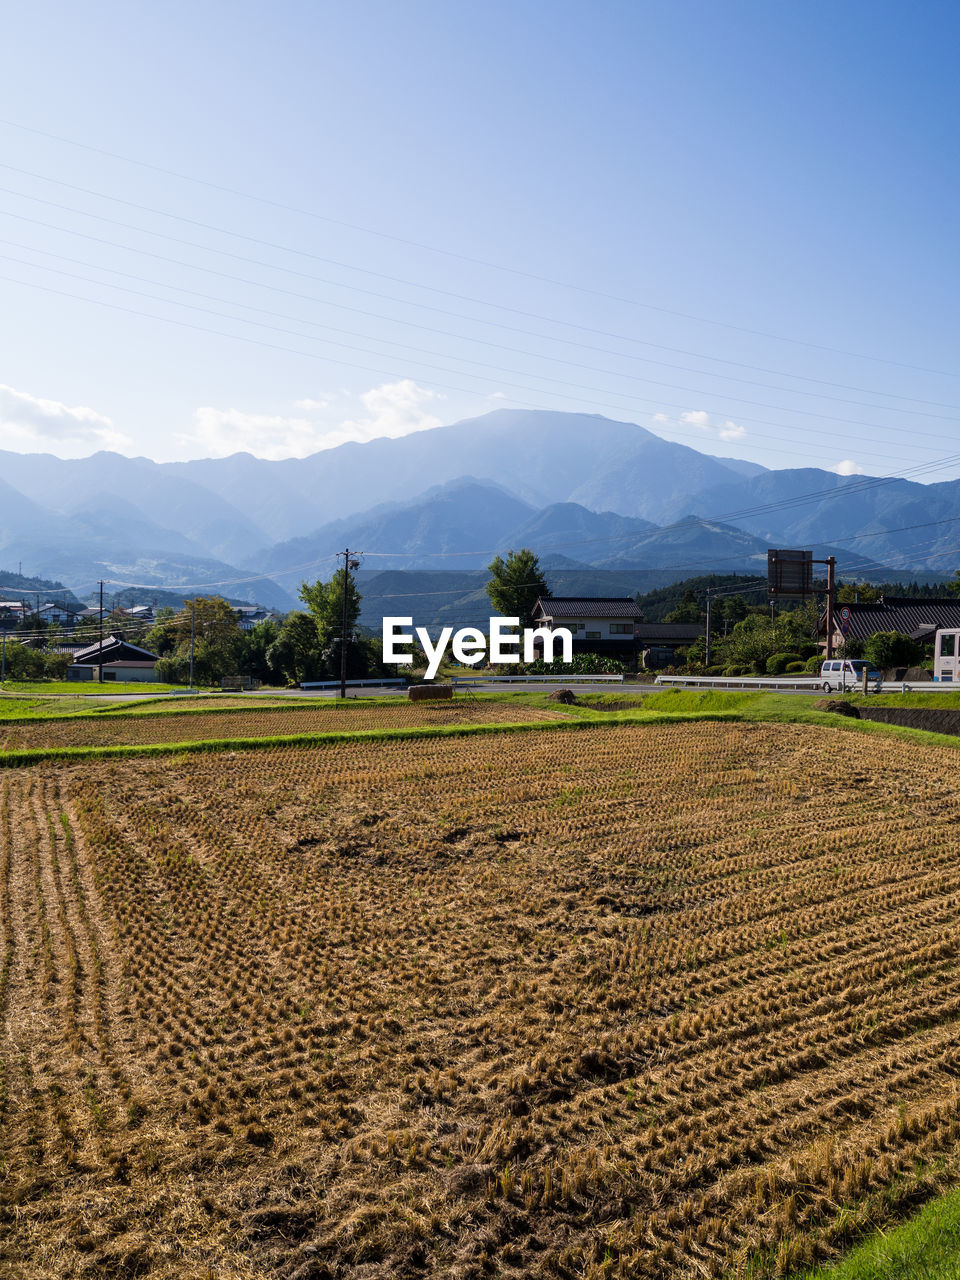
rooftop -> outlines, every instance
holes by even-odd
[[[920,640],[939,629],[960,627],[960,597],[925,599],[907,597],[885,597],[878,601],[837,605],[834,609],[834,624],[837,631],[841,629],[840,609],[849,609],[849,625],[847,634],[853,638],[866,639],[878,631],[896,631]],[[817,630],[822,634],[825,629],[825,614],[821,614]]]
[[[538,599],[536,608],[542,616],[567,619],[598,619],[609,618],[639,621],[643,614],[632,597],[567,597],[551,596]]]

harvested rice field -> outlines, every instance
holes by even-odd
[[[441,725],[517,723],[569,719],[563,712],[539,708],[519,702],[499,702],[463,699],[449,702],[432,702],[348,705],[333,702],[305,708],[211,710],[202,714],[192,711],[96,716],[59,720],[33,720],[16,723],[0,723],[0,751],[53,747],[131,745],[338,732],[358,732],[402,727],[419,728]]]
[[[1,1029],[0,1274],[33,1280],[123,1276],[370,1280],[374,1277],[774,1277],[843,1248],[866,1224],[886,1222],[960,1177],[960,783],[953,751],[813,726],[722,724],[599,727],[590,731],[277,747],[244,753],[40,764],[0,776]]]

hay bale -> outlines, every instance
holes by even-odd
[[[576,704],[577,700],[573,691],[569,689],[559,689],[549,695],[547,700],[568,705]]]
[[[853,718],[860,718],[860,713],[856,706],[841,699],[819,699],[815,705],[818,709]]]
[[[408,688],[407,696],[409,701],[434,700],[453,700],[453,684],[437,684],[427,683],[418,685],[413,685]]]

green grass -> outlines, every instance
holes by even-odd
[[[529,721],[510,723],[401,727],[367,730],[340,730],[323,733],[266,736],[253,738],[215,738],[172,743],[17,749],[0,753],[0,768],[25,766],[52,760],[66,763],[90,759],[137,756],[181,755],[217,751],[243,751],[290,746],[320,747],[343,742],[469,736],[502,733],[599,730],[611,722],[611,717],[596,715],[590,718],[549,721]],[[721,713],[668,716],[642,712],[631,722],[645,724],[659,723],[739,720],[737,715]]]
[[[113,693],[137,693],[152,694],[163,693],[185,688],[183,684],[169,684],[137,681],[125,682],[112,680],[101,683],[95,680],[79,682],[67,681],[7,681],[0,685],[1,693],[22,696],[47,697],[65,695],[76,696],[109,696]]]
[[[960,1191],[955,1191],[928,1204],[912,1219],[887,1233],[881,1233],[867,1240],[836,1265],[805,1272],[801,1280],[960,1280]]]
[[[882,706],[951,709],[960,710],[960,689],[952,692],[938,692],[930,693],[922,692],[892,693],[868,695],[865,699],[862,694],[847,695],[845,700],[850,701],[856,705],[865,704]]]
[[[164,704],[166,714],[212,716],[210,739],[172,743],[23,749],[0,753],[0,767],[26,765],[45,760],[77,760],[100,757],[169,754],[217,750],[247,750],[284,745],[315,745],[359,739],[417,738],[495,732],[541,732],[622,724],[654,724],[681,721],[728,721],[811,724],[856,733],[895,736],[913,742],[959,749],[960,738],[867,720],[859,720],[818,709],[816,699],[757,690],[666,689],[642,697],[639,709],[605,711],[597,708],[624,700],[621,693],[591,697],[592,705],[558,706],[543,692],[496,692],[470,696],[471,701],[524,704],[562,710],[568,717],[564,720],[515,723],[401,727],[377,730],[364,729],[240,738],[216,738],[215,716],[237,708],[206,708]],[[143,703],[135,709],[124,705],[79,713],[81,718],[109,714],[109,720],[155,713],[156,704]],[[291,707],[314,706],[320,713],[341,704],[332,700],[297,700]],[[354,700],[358,706],[397,705],[395,696]],[[29,711],[22,718],[30,720],[42,717]],[[77,713],[55,718],[73,719]]]
[[[65,697],[57,698],[13,697],[0,697],[0,721],[25,721],[52,718],[65,718],[79,713],[90,715],[90,703],[82,699]]]

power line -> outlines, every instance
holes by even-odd
[[[920,372],[952,377],[960,376],[955,372],[928,368],[759,330],[615,295],[570,282],[539,275],[488,260],[478,258],[356,224],[255,194],[219,184],[171,169],[4,119],[0,124],[26,131],[182,180],[191,182],[231,195],[356,231],[520,277],[668,315],[785,343]],[[105,199],[114,200],[119,198],[67,183],[9,165],[1,166],[36,179],[60,185]],[[240,234],[221,228],[211,228],[232,235]],[[134,205],[152,212],[164,212]]]
[[[271,270],[279,271],[319,283],[412,307],[429,310],[438,314],[533,337],[547,342],[558,343],[620,359],[631,359],[679,370],[770,389],[782,390],[790,394],[800,394],[854,404],[862,403],[799,388],[777,387],[771,384],[755,382],[733,375],[725,375],[714,370],[692,369],[688,366],[668,364],[658,359],[634,355],[561,337],[505,324],[500,322],[432,306],[422,303],[389,295],[283,267],[244,255],[231,254],[226,251],[192,241],[109,219],[56,202],[42,200],[38,197],[0,187],[0,191],[4,191],[72,212],[145,234],[166,239],[185,246],[216,253]],[[406,318],[401,319],[326,299],[304,294],[262,281],[240,276],[196,263],[191,263],[146,249],[118,243],[71,228],[35,219],[6,210],[0,210],[3,216],[26,222],[32,226],[41,226],[116,249],[212,275],[225,279],[327,306],[391,323],[401,323],[406,327],[457,338],[501,350],[518,351],[516,347],[471,336],[451,334],[449,330],[419,324]],[[624,335],[609,334],[617,340],[675,354],[681,354],[755,372],[767,373],[834,388],[907,401],[918,404],[960,412],[960,406],[945,402],[936,401],[821,379],[718,357],[705,353],[667,346]],[[13,241],[6,242],[31,251],[73,262],[78,260]],[[521,352],[543,360],[570,363],[566,358],[542,353]],[[891,406],[864,404],[867,408],[910,413],[910,409]],[[111,268],[95,266],[95,269],[122,275],[128,274]],[[587,365],[576,365],[582,368],[600,372],[614,372]],[[953,421],[944,415],[921,415],[942,418]],[[586,328],[585,332],[601,332]],[[539,315],[539,319],[553,319]]]
[[[250,304],[173,285],[147,277],[76,259],[69,256],[38,249],[13,241],[0,239],[0,243],[14,246],[32,253],[37,253],[76,265],[85,266],[97,271],[170,290],[174,292],[255,312],[311,328],[317,328],[351,337],[367,339],[366,334],[284,313],[254,306]],[[227,315],[173,299],[164,298],[120,285],[67,271],[43,264],[37,264],[6,254],[0,254],[0,258],[21,265],[31,267],[38,266],[43,270],[56,273],[87,283],[131,293],[151,300],[183,307],[261,327],[310,340],[310,336],[283,329],[254,320]],[[926,432],[883,424],[874,424],[838,417],[818,411],[800,409],[751,400],[732,393],[720,393],[734,402],[774,409],[782,412],[814,417],[852,425],[868,426],[876,430],[900,433],[908,432],[912,439],[919,435],[934,440],[952,440],[956,437],[942,433]],[[729,381],[743,382],[747,385],[762,387],[862,407],[952,422],[956,420],[946,415],[894,406],[881,406],[810,391],[780,387],[770,384],[752,382],[722,374],[712,374],[706,370],[685,370],[708,377],[717,376]],[[506,369],[459,355],[455,356],[426,349],[423,354],[474,365],[479,368],[501,373],[505,372],[566,387],[609,394],[611,389],[585,386],[575,383],[520,369]],[[661,386],[671,390],[679,391],[693,399],[711,394],[697,390],[617,370],[606,369],[591,365],[565,361],[571,368],[579,368],[611,377],[652,386]],[[485,342],[481,338],[480,344],[508,351],[537,360],[559,362],[559,357],[545,356],[538,353],[500,344]],[[421,352],[420,348],[391,339],[373,338],[375,342],[401,348],[405,351]],[[359,348],[333,341],[331,345],[341,345],[350,350],[361,350],[367,353],[367,348]],[[818,432],[813,428],[806,428],[810,433],[834,436],[833,432]],[[463,335],[446,334],[445,336],[460,338],[466,341],[475,341]],[[660,400],[646,399],[647,404],[658,405],[664,403]],[[738,414],[742,421],[756,421]],[[627,394],[613,390],[613,395],[622,396]],[[847,437],[852,440],[862,440],[862,437]],[[429,329],[433,333],[441,333],[441,330]],[[320,299],[311,299],[324,305]],[[683,369],[683,366],[665,366]],[[240,277],[228,277],[238,281]]]
[[[241,334],[224,332],[209,326],[194,324],[168,316],[164,316],[100,299],[80,295],[16,277],[0,276],[5,281],[78,301],[181,327],[234,341],[239,341],[278,351],[328,363],[334,363],[341,367],[356,369],[381,376],[400,379],[409,378],[409,370],[403,371],[378,369],[314,352],[305,351]],[[211,315],[237,323],[248,324],[309,341],[316,340],[307,335],[284,329],[258,321],[254,321],[171,299],[161,298],[122,286],[107,284],[108,287],[141,296],[165,305],[177,306]],[[619,413],[630,412],[630,406],[645,398],[623,394],[624,404],[610,405],[591,397],[573,396],[566,392],[565,399],[579,401],[594,408],[610,408]],[[468,370],[451,370],[415,359],[414,363],[426,369],[446,374],[452,372],[456,375],[491,382],[489,376],[472,373]],[[477,389],[458,386],[429,377],[425,380],[431,385],[446,390],[452,390],[473,396],[485,394]],[[507,387],[529,393],[547,395],[552,393],[536,386],[532,387],[508,382],[498,378],[495,385]],[[704,444],[703,434],[686,432],[670,423],[669,428],[672,434]],[[369,352],[366,348],[356,347],[350,344],[326,340],[332,345],[363,354],[382,355],[392,358],[388,353]],[[897,428],[851,420],[836,418],[831,420],[882,430],[897,431]],[[503,397],[513,404],[528,408],[543,409],[542,405],[532,404],[515,396]],[[796,457],[796,450],[779,449],[764,446],[767,452],[781,454],[792,457]],[[815,428],[806,428],[808,433],[832,436],[832,432],[820,432]],[[43,268],[69,277],[73,274],[54,268]],[[73,276],[102,287],[105,282]],[[788,409],[783,412],[807,414],[807,411]],[[663,406],[664,400],[649,400],[651,404]],[[759,421],[737,414],[741,421]],[[765,439],[764,433],[753,433],[755,438]],[[813,415],[830,419],[832,415]],[[880,458],[885,456],[874,452],[873,456]],[[579,384],[564,384],[572,387]],[[38,264],[21,264],[31,266]],[[17,259],[11,260],[20,263]]]

